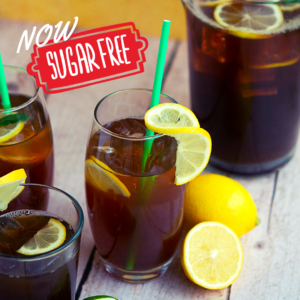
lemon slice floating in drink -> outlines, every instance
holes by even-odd
[[[20,248],[17,252],[24,255],[36,255],[45,253],[53,250],[57,248],[63,244],[66,238],[66,229],[64,225],[60,221],[50,217],[48,224],[41,229],[28,241]]]
[[[8,141],[14,137],[21,132],[24,127],[24,123],[25,122],[21,121],[19,123],[13,124],[9,126],[4,127],[0,127],[0,143],[3,143]]]
[[[185,238],[182,249],[181,258],[181,262],[185,273],[190,280],[203,287],[209,289],[221,289],[227,287],[233,283],[239,275],[242,268],[243,260],[243,254],[241,245],[239,239],[233,231],[223,224],[215,222],[204,222],[197,225],[191,229]]]
[[[230,2],[225,2],[217,6],[214,11],[214,17],[218,24],[228,29],[228,31],[232,34],[242,38],[248,38],[253,39],[266,38],[270,37],[269,32],[280,27],[284,20],[283,15],[278,5],[261,5],[241,4]]]
[[[25,183],[27,176],[24,169],[19,169],[14,171],[13,171],[4,176],[0,177],[0,211],[2,211],[6,210],[10,201],[17,197],[22,191],[25,187],[19,185]]]
[[[164,104],[160,104],[148,110],[145,116],[145,123],[147,128],[155,132],[172,136],[177,140],[178,145],[176,159],[175,184],[180,185],[189,182],[201,173],[208,163],[211,151],[211,139],[209,133],[200,127],[199,123],[195,115],[187,108],[178,104],[170,103],[166,103]]]
[[[113,171],[105,164],[94,157],[91,159],[87,159],[85,164],[86,172],[86,180],[94,186],[100,190],[104,191],[113,190],[114,193],[118,195],[122,195],[126,197],[130,197],[130,193],[126,186],[112,173]]]

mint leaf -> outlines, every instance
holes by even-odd
[[[14,124],[19,122],[20,121],[26,121],[30,118],[29,117],[26,113],[19,113],[15,114],[10,114],[0,119],[0,127],[2,127],[6,126],[10,124]]]

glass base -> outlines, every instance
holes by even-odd
[[[263,163],[251,164],[240,164],[230,163],[219,159],[213,156],[210,157],[210,159],[209,163],[213,166],[220,169],[233,173],[245,175],[254,175],[266,173],[277,170],[280,166],[281,167],[291,160],[290,159],[293,157],[295,150],[295,148],[291,151],[285,156],[281,158],[271,161]]]
[[[132,271],[118,268],[108,263],[108,262],[101,258],[104,264],[106,271],[112,275],[120,280],[131,283],[141,283],[152,280],[164,274],[170,265],[173,259],[172,257],[168,262],[167,262],[161,266],[158,267],[150,270],[144,271]]]

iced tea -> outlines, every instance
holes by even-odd
[[[280,27],[271,31],[261,31],[250,38],[246,30],[234,31],[222,27],[216,20],[214,14],[218,5],[212,6],[202,5],[206,1],[186,1],[186,10],[188,30],[188,39],[190,82],[192,108],[199,120],[201,126],[210,132],[213,143],[212,154],[210,161],[213,165],[229,171],[248,174],[260,173],[276,169],[291,159],[294,152],[299,130],[300,113],[300,9],[293,5],[294,9],[279,5],[284,20]],[[238,9],[245,12],[252,5],[261,5],[243,1],[234,4]]]
[[[72,300],[72,293],[74,296],[74,291],[76,283],[76,268],[77,262],[75,256],[66,263],[57,263],[57,267],[52,272],[41,272],[39,275],[27,277],[11,277],[1,273],[1,269],[5,267],[5,261],[0,269],[0,289],[1,299],[6,300],[13,300],[17,299],[22,300]],[[66,228],[67,235],[64,244],[68,242],[74,233],[73,228],[66,222],[56,216],[47,214],[43,211],[29,211],[16,211],[0,216],[0,253],[5,254],[27,257],[18,253],[17,250],[21,247],[41,229],[46,226],[50,218],[59,219]],[[12,267],[8,263],[7,268]],[[35,256],[37,260],[38,261],[38,256]],[[40,264],[37,262],[37,266]]]
[[[154,136],[149,154],[145,149],[147,142],[145,138],[146,129],[144,121],[144,116],[149,107],[151,96],[151,91],[141,90],[124,90],[110,95],[99,103],[95,111],[99,123],[95,123],[88,143],[86,159],[86,188],[87,204],[90,223],[96,246],[107,270],[122,280],[133,282],[145,281],[156,277],[162,274],[170,264],[179,243],[182,231],[183,221],[183,201],[185,189],[185,185],[178,186],[174,184],[177,144],[175,138],[168,136]],[[168,102],[162,96],[160,102]],[[112,120],[102,124],[102,120]],[[146,160],[143,164],[146,152]]]
[[[77,201],[65,192],[61,190],[43,185],[33,184],[24,184],[24,188],[21,193],[26,197],[33,197],[37,199],[47,194],[49,198],[49,204],[47,208],[40,210],[28,209],[27,206],[20,203],[21,209],[9,212],[0,216],[0,300],[75,300],[75,294],[77,271],[79,248],[81,231],[83,226],[83,213]],[[60,237],[62,242],[51,248],[51,243],[55,243]],[[43,250],[35,251],[42,248],[47,248],[51,251]],[[66,230],[66,235],[64,239],[64,233],[63,226]],[[34,240],[38,247],[32,245]],[[31,239],[31,244],[27,242]]]
[[[4,142],[0,142],[0,177],[5,175],[14,170],[23,168],[27,175],[26,182],[37,183],[51,185],[53,178],[54,157],[53,154],[53,143],[51,127],[49,119],[41,103],[36,100],[21,110],[27,114],[29,118],[25,123],[23,128],[20,133],[13,137],[9,140]],[[35,209],[43,209],[47,204],[47,197],[39,199],[25,199],[22,195],[9,206],[7,211],[18,209],[19,201],[28,204],[28,208]],[[19,94],[10,94],[10,100],[13,107],[19,107],[31,99],[27,96]],[[9,126],[4,127],[0,127],[0,130],[9,130]],[[0,112],[0,119],[8,114]]]

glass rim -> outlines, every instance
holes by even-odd
[[[81,233],[84,223],[84,214],[82,209],[78,201],[72,196],[66,192],[61,189],[54,187],[41,184],[27,183],[23,184],[19,184],[22,186],[32,186],[45,188],[59,192],[63,194],[68,197],[75,206],[77,210],[79,216],[78,217],[79,219],[78,226],[72,237],[66,243],[55,249],[46,253],[35,255],[28,256],[14,255],[0,253],[0,259],[4,258],[7,259],[14,259],[20,261],[33,261],[45,259],[57,254],[65,249],[75,240],[76,240]],[[1,215],[0,218],[1,220]]]
[[[153,91],[152,89],[136,88],[133,88],[129,89],[125,89],[116,91],[109,94],[102,98],[97,104],[94,110],[94,121],[100,129],[109,135],[120,139],[134,141],[145,141],[154,139],[163,136],[163,134],[155,134],[152,136],[148,136],[138,137],[128,136],[120,134],[115,133],[109,130],[102,125],[100,123],[97,117],[97,113],[98,109],[103,101],[107,100],[110,97],[115,95],[124,93],[129,92],[143,92],[152,93]],[[168,99],[173,103],[177,104],[177,101],[175,100],[170,96],[164,93],[160,93],[160,95]]]
[[[37,99],[40,88],[35,86],[36,90],[34,95],[30,97],[30,99],[26,102],[21,105],[7,109],[1,109],[1,113],[12,112],[22,109],[26,107],[31,104],[31,103]],[[26,73],[29,77],[33,78],[32,76],[28,74],[28,72],[24,69],[20,67],[8,65],[3,65],[4,69],[13,69],[23,73]]]

